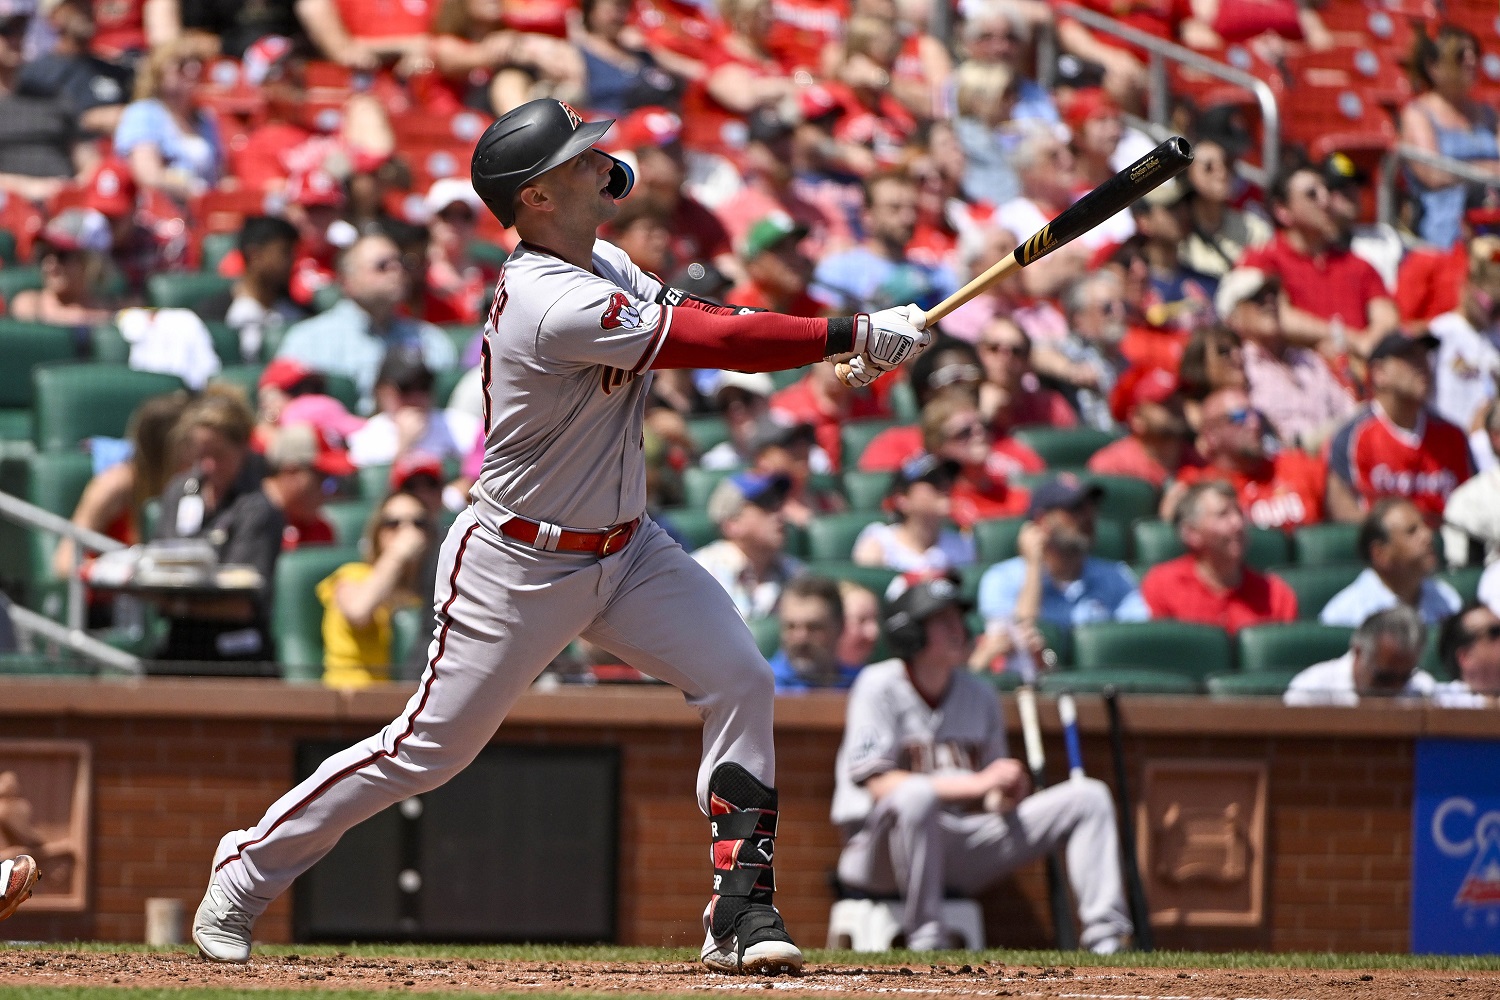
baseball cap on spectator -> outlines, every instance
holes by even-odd
[[[1364,187],[1368,182],[1369,178],[1348,156],[1340,152],[1333,152],[1326,157],[1320,167],[1319,171],[1324,180],[1326,187],[1331,191],[1354,187]]]
[[[951,487],[962,468],[958,462],[948,459],[943,459],[931,454],[923,453],[912,458],[903,463],[893,476],[887,493],[887,497],[905,493],[912,485],[922,482],[928,483],[942,489]]]
[[[305,380],[314,376],[315,372],[298,361],[288,357],[277,357],[267,364],[258,381],[259,388],[274,387],[289,393]]]
[[[663,147],[679,140],[684,124],[679,116],[666,108],[658,106],[647,106],[639,108],[617,121],[612,130],[610,145],[613,149],[630,150],[651,147]]]
[[[136,207],[137,187],[127,166],[116,160],[109,160],[101,164],[89,181],[82,203],[86,207],[94,209],[110,219],[133,214]]]
[[[243,75],[246,82],[255,87],[259,87],[276,74],[293,52],[293,45],[290,39],[277,35],[268,35],[259,39],[247,47],[242,58]]]
[[[803,121],[808,122],[816,122],[843,114],[844,107],[837,94],[828,86],[821,84],[814,84],[799,89],[797,93],[797,107]]]
[[[1224,104],[1210,107],[1202,111],[1196,119],[1194,129],[1198,140],[1212,142],[1224,149],[1231,158],[1241,158],[1250,148],[1250,126],[1243,109],[1240,105]]]
[[[761,475],[746,470],[722,480],[710,496],[705,510],[714,523],[719,524],[736,516],[749,505],[754,505],[768,511],[778,510],[784,503],[791,486],[790,478],[780,474]]]
[[[352,475],[356,470],[346,449],[335,445],[323,430],[311,424],[298,423],[282,426],[267,450],[267,462],[275,469],[306,466],[329,476]]]
[[[1111,415],[1117,423],[1126,424],[1138,405],[1144,403],[1165,404],[1178,390],[1177,376],[1168,369],[1157,367],[1132,367],[1121,375],[1110,395],[1109,403]]]
[[[1278,277],[1255,268],[1239,267],[1231,270],[1221,279],[1214,297],[1215,311],[1220,318],[1227,318],[1239,304],[1256,299],[1269,289],[1280,291],[1280,282]]]
[[[1183,201],[1191,192],[1191,187],[1181,176],[1169,179],[1144,195],[1131,206],[1133,210],[1138,204],[1142,210],[1153,207],[1173,207]]]
[[[293,175],[288,179],[286,193],[288,201],[306,207],[323,206],[337,208],[343,207],[345,200],[345,196],[342,184],[329,172],[320,168],[313,169]]]
[[[407,489],[413,480],[424,476],[429,477],[440,487],[444,482],[444,469],[440,460],[428,453],[416,451],[408,451],[398,456],[391,469],[389,484],[391,492],[401,492]]]
[[[770,376],[764,373],[746,373],[724,370],[719,373],[713,393],[716,398],[727,389],[737,389],[767,399],[775,390],[774,383]]]
[[[419,351],[413,350],[397,349],[388,351],[377,373],[376,384],[391,384],[402,392],[432,391],[435,380],[433,373],[426,365]]]
[[[1121,112],[1120,107],[1108,93],[1099,87],[1087,87],[1074,91],[1061,108],[1063,121],[1076,133],[1086,122],[1098,118],[1118,117]]]
[[[451,206],[460,203],[468,206],[478,218],[484,205],[467,178],[449,177],[436,180],[429,189],[424,200],[424,207],[429,217],[435,217]]]
[[[1074,510],[1087,501],[1098,501],[1104,494],[1103,488],[1096,483],[1084,483],[1074,473],[1059,473],[1033,490],[1027,517],[1033,519],[1053,510]]]
[[[816,434],[813,425],[806,423],[784,423],[769,416],[759,421],[750,439],[749,450],[752,457],[757,457],[763,452],[771,448],[786,448],[799,443],[815,444]]]
[[[112,246],[112,236],[108,219],[94,208],[75,207],[65,209],[49,220],[39,235],[40,241],[60,251],[82,251],[98,253],[108,253]]]
[[[751,261],[771,250],[783,241],[790,239],[799,241],[806,237],[809,231],[807,227],[796,222],[789,216],[781,212],[776,212],[761,219],[752,225],[746,235],[742,249],[742,256],[747,261]]]
[[[752,142],[773,143],[789,135],[794,131],[795,123],[789,121],[773,108],[760,107],[751,112],[748,118],[747,139]]]
[[[1404,356],[1419,350],[1423,351],[1435,349],[1442,343],[1436,336],[1426,333],[1416,336],[1411,336],[1398,332],[1393,332],[1384,336],[1371,351],[1367,361],[1372,362],[1386,358]]]
[[[286,403],[281,412],[279,423],[285,425],[304,423],[318,427],[332,438],[346,439],[365,425],[365,420],[349,412],[338,399],[324,394],[315,392],[297,396]]]

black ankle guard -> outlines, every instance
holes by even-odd
[[[777,821],[777,792],[756,779],[739,764],[723,763],[716,768],[710,779],[710,814],[714,867],[713,935],[721,940],[736,932],[738,920],[751,904],[771,905],[775,887],[773,863]]]

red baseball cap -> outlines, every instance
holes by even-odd
[[[1145,402],[1164,404],[1178,391],[1178,381],[1176,375],[1167,369],[1158,367],[1134,367],[1129,369],[1120,377],[1111,393],[1109,402],[1111,414],[1118,423],[1125,423],[1138,405]]]
[[[259,379],[258,385],[262,388],[270,386],[289,392],[299,383],[314,374],[313,371],[294,359],[287,357],[277,357],[267,364]]]
[[[303,173],[293,175],[288,179],[286,193],[289,201],[306,207],[323,206],[338,208],[343,206],[345,199],[343,188],[339,181],[326,171],[317,167]]]
[[[650,147],[662,147],[680,139],[683,126],[682,119],[675,113],[666,108],[658,106],[647,106],[639,108],[617,121],[611,130],[609,141],[610,148],[618,150],[632,150]]]
[[[324,429],[308,423],[295,423],[281,426],[267,450],[267,458],[273,468],[298,467],[310,467],[328,476],[345,476],[354,474],[357,470],[350,458],[347,449],[336,443]]]
[[[409,482],[416,477],[426,475],[434,479],[437,484],[442,485],[445,479],[444,469],[441,460],[425,452],[412,451],[401,454],[392,465],[389,484],[391,492],[399,492],[405,489]]]
[[[814,84],[800,89],[797,93],[797,104],[803,120],[810,122],[816,121],[830,115],[842,112],[844,106],[838,95],[828,86],[821,84]]]
[[[106,160],[95,172],[88,184],[83,201],[84,206],[98,211],[107,217],[113,218],[133,214],[136,207],[137,187],[127,166],[118,160]]]
[[[1095,118],[1119,116],[1121,109],[1109,94],[1101,88],[1093,87],[1076,90],[1061,109],[1063,119],[1070,129],[1075,131],[1088,121]]]

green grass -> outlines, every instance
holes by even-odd
[[[1398,969],[1488,972],[1500,972],[1500,955],[1457,956],[1345,953],[1186,952],[1182,951],[1128,952],[1102,957],[1085,952],[988,949],[982,952],[951,951],[918,953],[903,951],[868,953],[812,949],[807,952],[808,966],[828,965],[872,967],[983,964],[1090,967],[1236,969],[1306,969],[1321,970]],[[655,948],[615,946],[404,944],[278,944],[256,946],[256,956],[298,955],[304,957],[344,955],[372,959],[462,959],[486,961],[650,963],[688,963],[698,961],[696,948]],[[0,942],[0,948],[17,951],[142,953],[188,951],[189,945],[155,949],[138,943],[83,942],[38,944]],[[60,992],[49,989],[47,997],[56,1000]]]

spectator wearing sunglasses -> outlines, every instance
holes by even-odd
[[[475,260],[472,254],[478,218],[482,205],[469,180],[462,178],[442,178],[435,182],[426,195],[425,206],[430,216],[430,236],[425,271],[424,318],[435,323],[467,323],[477,325],[483,321],[482,306],[487,293],[499,277],[498,269]]]
[[[1248,380],[1244,366],[1243,342],[1239,334],[1223,326],[1213,326],[1194,332],[1183,347],[1177,366],[1178,385],[1183,401],[1184,414],[1189,424],[1195,431],[1200,426],[1203,402],[1213,392],[1227,388],[1248,389]]]
[[[1309,452],[1316,452],[1334,429],[1354,412],[1355,400],[1316,351],[1292,345],[1286,338],[1279,316],[1280,283],[1275,277],[1253,268],[1236,268],[1221,280],[1215,298],[1215,308],[1229,330],[1242,338],[1244,370],[1252,406],[1272,422],[1284,442],[1297,445]]]
[[[164,192],[181,203],[212,188],[224,169],[225,151],[215,118],[199,107],[194,94],[203,74],[203,65],[186,39],[156,48],[139,69],[135,86],[135,100],[124,108],[114,135],[114,152],[128,163],[134,180],[140,188]]]
[[[369,522],[361,542],[363,561],[346,563],[318,584],[316,593],[324,608],[322,632],[325,646],[324,683],[330,687],[353,688],[389,680],[395,652],[392,647],[392,616],[397,609],[421,605],[419,575],[432,538],[430,512],[417,497],[407,492],[395,492],[386,497]]]
[[[277,355],[295,359],[313,371],[351,376],[361,392],[359,408],[366,415],[374,409],[374,386],[382,361],[392,349],[416,349],[427,367],[434,371],[448,370],[457,363],[456,351],[448,337],[435,326],[397,315],[397,307],[407,299],[409,278],[397,246],[388,236],[372,234],[361,237],[350,246],[338,265],[343,296],[325,312],[290,327]]]
[[[1061,427],[1077,427],[1078,416],[1061,394],[1042,385],[1031,364],[1031,338],[1008,316],[995,316],[981,330],[977,348],[984,378],[979,388],[980,409],[996,435],[1009,434],[1012,428],[1037,425]]]
[[[103,215],[92,209],[79,207],[64,210],[48,222],[36,243],[33,256],[40,262],[42,288],[19,291],[7,305],[7,314],[15,319],[58,326],[92,327],[108,322],[112,314],[100,293],[99,285],[106,257],[112,247],[109,223]]]
[[[1500,697],[1500,616],[1484,604],[1472,603],[1442,622],[1438,642],[1439,658],[1454,679],[1438,685],[1432,696],[1433,703],[1445,707],[1485,707],[1494,704],[1496,697]]]
[[[1188,486],[1201,481],[1222,481],[1231,485],[1248,520],[1257,527],[1291,529],[1322,520],[1326,474],[1322,462],[1296,449],[1281,449],[1274,430],[1264,416],[1253,408],[1244,389],[1222,389],[1204,401],[1197,445],[1205,465],[1179,469],[1175,484],[1166,491],[1161,504],[1161,518],[1171,520]]]

